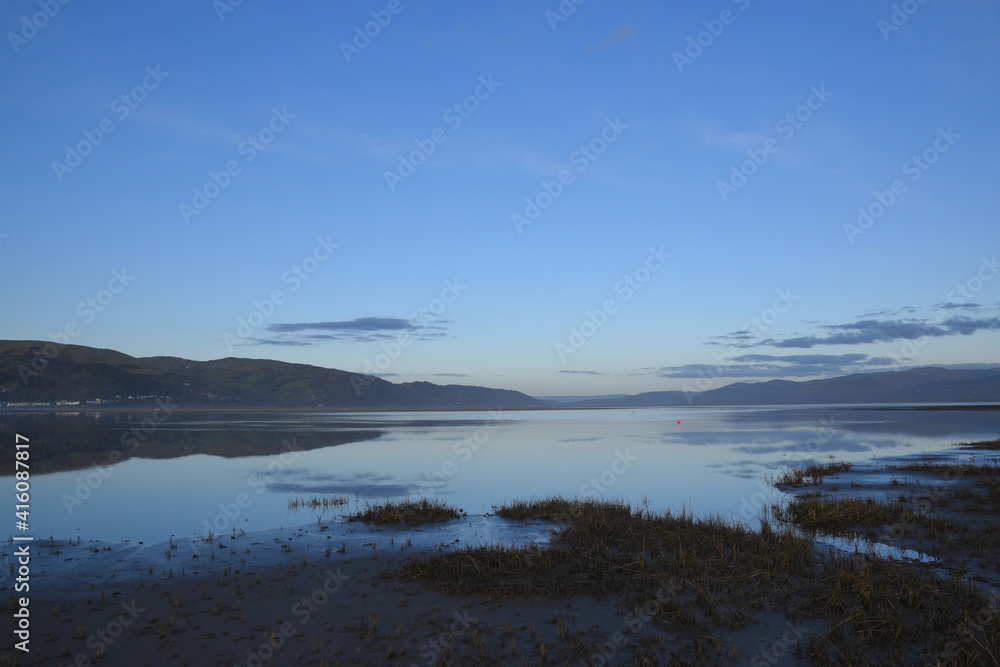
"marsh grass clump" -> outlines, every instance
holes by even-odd
[[[408,561],[400,571],[405,578],[421,580],[445,592],[461,595],[479,593],[501,598],[524,595],[565,596],[578,593],[619,596],[625,606],[646,605],[652,625],[687,638],[684,645],[673,642],[670,656],[681,663],[719,664],[726,661],[725,632],[750,626],[762,609],[786,613],[808,631],[796,652],[816,664],[912,664],[929,651],[955,651],[963,660],[943,659],[941,664],[996,664],[1000,611],[972,627],[977,614],[989,604],[973,585],[957,577],[943,578],[924,565],[867,555],[817,555],[811,541],[773,523],[773,519],[790,519],[775,512],[761,519],[760,529],[716,517],[697,519],[689,513],[656,513],[618,501],[604,502],[553,497],[510,503],[494,508],[498,515],[522,519],[549,519],[561,525],[548,545],[487,544]],[[839,525],[882,525],[915,515],[898,499],[882,506],[871,500],[840,503],[824,498],[805,498],[805,505],[788,504],[783,511],[818,517],[832,512]],[[652,651],[649,664],[661,662],[666,655]],[[939,522],[938,530],[955,528]]]
[[[347,516],[348,521],[358,521],[375,524],[395,524],[416,525],[425,523],[442,522],[463,517],[467,514],[464,510],[450,506],[442,501],[423,498],[418,500],[411,499],[392,501],[387,500],[383,503],[373,504],[367,503],[363,510]]]
[[[901,464],[894,464],[887,467],[891,469],[912,472],[922,472],[942,475],[946,478],[970,476],[996,476],[1000,471],[1000,466],[992,463],[958,463],[918,461]]]
[[[959,448],[964,449],[989,450],[1000,450],[1000,439],[994,439],[996,440],[980,441],[969,443],[963,443],[958,445]]]
[[[785,503],[774,505],[771,509],[775,518],[782,523],[792,523],[808,531],[821,531],[837,535],[849,533],[858,527],[868,530],[880,528],[889,524],[909,525],[921,519],[901,498],[889,501],[883,501],[870,498],[834,498],[826,496],[797,496]]]
[[[975,641],[969,641],[964,630],[972,626],[969,621],[986,602],[973,585],[956,576],[943,579],[927,570],[902,561],[872,556],[830,558],[823,562],[817,581],[799,610],[803,613],[825,617],[830,624],[823,633],[813,637],[806,647],[805,654],[816,664],[996,664],[1000,624],[984,627]],[[963,642],[960,652],[938,662],[921,662],[932,646],[934,652],[942,653],[957,640]]]
[[[950,664],[963,665],[1000,664],[1000,608],[988,601],[969,579],[943,575],[922,564],[856,553],[854,557],[830,556],[822,558],[815,576],[802,581],[793,605],[794,613],[820,619],[815,633],[801,644],[802,656],[817,664]],[[800,493],[769,509],[772,519],[810,531],[838,535],[863,535],[880,540],[890,537],[931,555],[959,555],[958,574],[964,570],[964,563],[978,561],[985,571],[1000,569],[1000,562],[995,556],[1000,545],[1000,477],[1000,466],[991,463],[924,460],[893,464],[887,469],[926,474],[957,483],[946,485],[928,485],[918,479],[905,485],[924,489],[905,496],[881,498],[851,498],[819,493]],[[775,486],[817,484],[827,472],[820,467],[791,471],[773,482]],[[999,440],[963,445],[967,449],[1000,450]]]
[[[647,604],[655,625],[686,634],[692,642],[674,658],[712,664],[723,659],[724,649],[702,639],[752,624],[756,613],[765,608],[787,612],[809,630],[809,638],[802,641],[801,654],[817,664],[911,663],[925,650],[945,651],[950,645],[970,660],[956,664],[995,664],[998,625],[992,618],[981,624],[974,642],[962,629],[987,602],[967,583],[958,578],[943,579],[920,565],[866,555],[816,556],[812,541],[776,527],[766,517],[758,530],[719,518],[697,519],[688,513],[658,513],[634,509],[626,503],[554,498],[514,502],[495,508],[498,515],[524,519],[541,518],[563,524],[547,546],[483,545],[407,562],[401,570],[404,577],[421,580],[452,594],[484,593],[499,598],[522,595],[564,596],[576,593],[619,594],[627,604]],[[839,507],[839,520],[844,524],[873,524],[898,519],[910,510],[897,500],[883,508],[862,501]],[[833,507],[827,498],[807,500],[824,502],[815,511]]]
[[[574,501],[559,495],[553,495],[542,499],[517,500],[498,506],[494,505],[492,508],[497,516],[514,520],[540,519],[559,522],[571,518],[573,512],[577,511],[586,501]]]
[[[483,545],[421,560],[411,560],[403,569],[404,576],[422,579],[452,594],[485,593],[497,597],[532,594],[561,595],[576,593],[622,593],[628,600],[645,601],[655,595],[661,621],[694,628],[706,620],[740,624],[741,613],[734,613],[733,599],[741,605],[757,605],[781,596],[781,584],[812,561],[812,543],[787,531],[773,531],[767,524],[761,532],[720,518],[697,520],[687,513],[656,513],[636,509],[621,501],[549,499],[517,502],[496,508],[499,515],[556,520],[563,524],[548,546]]]
[[[808,484],[813,485],[819,485],[825,476],[843,472],[851,471],[852,464],[841,461],[824,464],[816,464],[804,467],[787,470],[770,482],[775,487],[786,486],[795,487]]]
[[[310,509],[314,510],[319,509],[326,510],[347,505],[350,499],[345,496],[324,496],[314,495],[308,498],[300,496],[290,499],[287,506],[289,510]]]

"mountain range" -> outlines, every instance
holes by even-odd
[[[309,365],[257,359],[227,358],[203,362],[164,356],[136,358],[111,350],[34,341],[0,341],[0,404],[97,401],[124,404],[149,403],[153,398],[168,396],[184,407],[245,407],[391,409],[595,407],[767,405],[845,403],[945,403],[1000,402],[1000,368],[981,370],[956,370],[932,367],[851,375],[810,381],[775,380],[755,383],[739,382],[700,392],[664,391],[598,397],[574,402],[540,400],[518,391],[462,385],[439,385],[427,382],[393,383],[377,377]]]
[[[766,405],[869,403],[953,403],[1000,402],[1000,368],[981,370],[956,370],[934,367],[858,374],[808,381],[774,380],[756,383],[740,382],[700,392],[667,391],[651,392],[617,398],[584,400],[569,404],[574,407],[598,407]]]

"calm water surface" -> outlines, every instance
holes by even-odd
[[[154,428],[147,415],[0,413],[0,433],[11,472],[15,432],[32,438],[31,534],[42,537],[158,542],[168,538],[239,529],[250,531],[315,522],[316,512],[287,510],[290,497],[344,493],[355,503],[418,495],[440,498],[478,515],[509,499],[556,494],[624,499],[662,509],[689,509],[697,515],[719,514],[751,519],[766,499],[778,497],[763,481],[781,468],[834,458],[851,461],[940,450],[957,442],[1000,437],[1000,412],[944,411],[799,406],[784,408],[653,408],[641,409],[475,412],[298,413],[173,413]],[[14,480],[9,473],[0,480],[0,495],[13,507]]]

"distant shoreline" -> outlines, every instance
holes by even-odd
[[[449,412],[477,412],[497,410],[507,411],[612,410],[643,410],[668,408],[691,409],[722,408],[772,408],[776,409],[818,406],[835,409],[884,410],[916,410],[939,411],[953,410],[974,411],[1000,411],[1000,403],[960,403],[956,404],[938,403],[917,404],[809,403],[797,404],[738,404],[728,405],[596,406],[531,406],[505,407],[501,406],[467,407],[284,407],[277,406],[263,407],[237,406],[181,406],[171,407],[171,412],[188,413],[204,413],[208,412],[225,413],[330,413]],[[145,412],[158,407],[156,403],[145,406],[54,406],[10,407],[0,406],[0,414],[20,412],[31,413],[92,413],[107,412],[126,413]]]

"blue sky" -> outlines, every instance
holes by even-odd
[[[926,365],[1000,365],[1000,303],[998,206],[1000,7],[989,0],[938,2],[777,2],[648,3],[286,2],[85,3],[38,0],[4,5],[0,142],[0,272],[6,287],[2,339],[57,339],[144,356],[271,358],[383,375],[394,381],[426,380],[514,388],[534,394],[599,394],[719,386],[736,380],[797,379]]]

